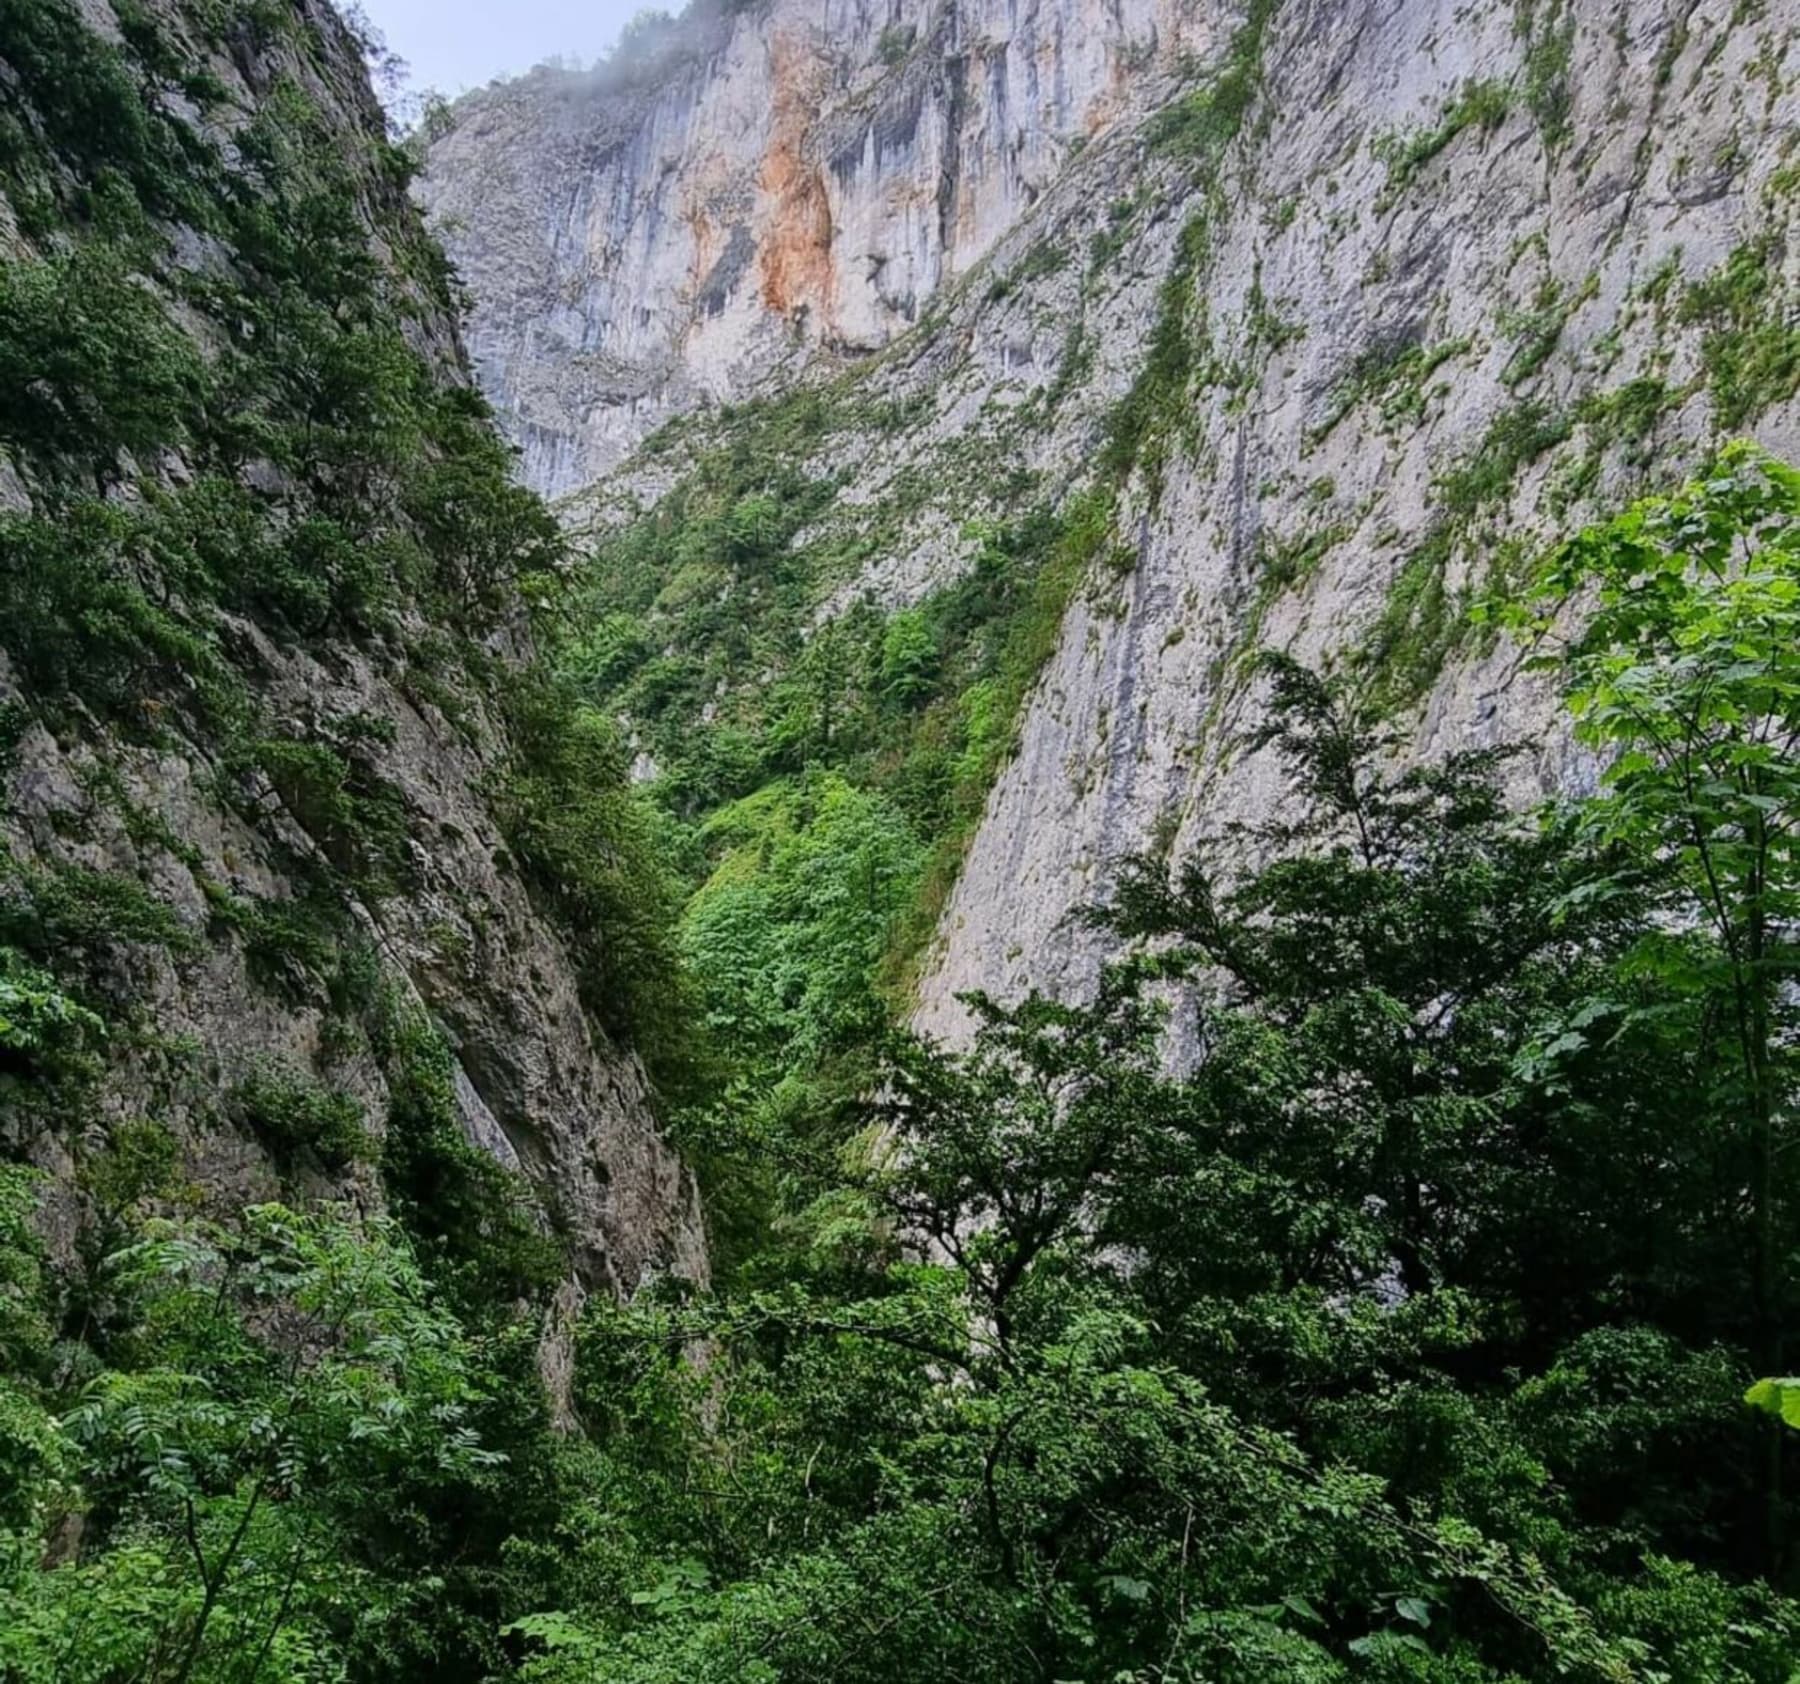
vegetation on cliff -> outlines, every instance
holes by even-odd
[[[1800,854],[1800,474],[1738,446],[1687,487],[1571,537],[1491,617],[1559,678],[1596,769],[1592,793],[1522,814],[1500,799],[1506,748],[1396,772],[1379,688],[1255,658],[1294,801],[1283,823],[1130,865],[1099,919],[1122,951],[1090,1004],[981,1001],[974,1047],[952,1055],[891,1030],[896,986],[1073,590],[1112,559],[1107,490],[985,532],[975,566],[910,609],[812,617],[835,558],[807,527],[833,489],[794,474],[787,446],[819,421],[809,397],[755,412],[662,503],[575,567],[438,343],[450,280],[403,203],[405,160],[377,133],[328,120],[306,78],[343,60],[302,8],[123,5],[110,43],[66,0],[0,0],[6,250],[0,273],[0,639],[9,675],[0,746],[48,735],[168,872],[109,871],[20,847],[0,881],[0,1669],[19,1684],[301,1684],[330,1680],[1095,1684],[1791,1684],[1800,1654],[1789,1353],[1800,1223],[1793,1173]],[[395,982],[366,931],[449,843],[381,772],[395,721],[364,712],[298,726],[270,697],[282,651],[386,676],[475,740],[508,863],[562,934],[600,1032],[644,1046],[709,1185],[719,1268],[712,1286],[666,1277],[570,1316],[571,1235],[468,1133],[450,1028]],[[256,992],[233,1008],[325,1023],[317,1060],[265,1057],[218,1081],[207,1132],[161,1114],[197,1049],[162,1022],[156,965],[197,967],[241,955]],[[198,846],[129,795],[136,755],[176,744],[207,770],[192,812],[246,814],[300,889],[279,897],[205,876]],[[221,1142],[254,1143],[284,1198],[237,1202],[204,1184]],[[1115,470],[1151,472],[1138,421],[1180,392],[1180,362],[1127,400]],[[275,73],[252,114],[225,112],[211,55]],[[1171,1074],[1158,1051],[1171,1000],[1194,1017],[1197,1065]],[[1228,81],[1173,133],[1197,146],[1243,101]],[[538,603],[550,657],[527,663],[521,597]]]

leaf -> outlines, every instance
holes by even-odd
[[[1800,1430],[1800,1377],[1766,1378],[1757,1382],[1745,1392],[1744,1401],[1751,1407],[1778,1418],[1791,1428]]]
[[[1416,1597],[1401,1597],[1396,1600],[1395,1609],[1398,1616],[1421,1627],[1429,1627],[1431,1618],[1430,1607],[1423,1599]]]
[[[1376,1659],[1391,1656],[1402,1649],[1430,1653],[1429,1646],[1415,1633],[1383,1630],[1349,1642],[1347,1646],[1350,1652],[1362,1657]]]
[[[1126,1601],[1142,1604],[1148,1602],[1152,1589],[1150,1583],[1144,1580],[1122,1575],[1114,1575],[1102,1581],[1114,1595]]]
[[[501,1634],[535,1639],[550,1651],[591,1649],[594,1643],[592,1635],[573,1617],[561,1611],[552,1611],[523,1617],[501,1628]]]

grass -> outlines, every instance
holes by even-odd
[[[1333,389],[1326,417],[1311,434],[1310,443],[1317,444],[1361,404],[1378,403],[1383,422],[1391,427],[1421,418],[1432,380],[1439,368],[1470,350],[1471,340],[1460,338],[1426,346],[1404,342],[1372,345],[1359,354]]]
[[[1522,402],[1496,416],[1473,452],[1436,477],[1434,523],[1403,563],[1386,593],[1381,611],[1354,655],[1365,704],[1376,714],[1388,714],[1417,704],[1427,693],[1471,627],[1466,592],[1452,591],[1449,578],[1452,565],[1471,539],[1476,520],[1509,497],[1523,469],[1572,435],[1571,418],[1540,403]]]
[[[1468,81],[1444,109],[1435,125],[1384,137],[1374,143],[1375,156],[1388,167],[1383,198],[1390,201],[1405,191],[1429,165],[1466,131],[1488,133],[1498,128],[1512,109],[1513,95],[1505,84],[1491,80]]]
[[[1185,158],[1214,162],[1240,131],[1261,86],[1265,38],[1280,0],[1250,0],[1245,16],[1208,80],[1161,111],[1149,129],[1150,145],[1164,153]]]
[[[1690,285],[1681,299],[1679,319],[1702,329],[1701,358],[1719,429],[1733,432],[1774,404],[1800,393],[1800,324],[1795,321],[1795,302],[1781,281],[1782,246],[1778,236],[1770,233],[1739,245],[1715,271]]]

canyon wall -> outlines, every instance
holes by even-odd
[[[955,1035],[965,989],[1082,988],[1104,954],[1072,912],[1105,892],[1111,861],[1149,847],[1180,857],[1209,834],[1278,809],[1285,791],[1273,763],[1245,747],[1259,707],[1248,655],[1273,645],[1340,674],[1415,754],[1517,739],[1520,794],[1582,781],[1551,698],[1469,609],[1519,577],[1544,540],[1684,471],[1733,434],[1800,451],[1800,250],[1794,237],[1800,12],[1792,0],[1289,1],[911,6],[880,12],[779,1],[680,26],[666,60],[579,76],[546,71],[470,99],[431,154],[425,195],[473,292],[476,363],[539,485],[567,492],[570,522],[601,535],[662,499],[696,460],[732,441],[774,449],[767,408],[719,409],[711,400],[813,390],[823,419],[787,456],[834,495],[793,544],[814,555],[818,622],[862,601],[886,612],[928,599],[973,565],[983,528],[1034,500],[1098,499],[1109,530],[1072,599],[948,899],[918,987],[920,1022]]]
[[[505,802],[522,753],[505,706],[532,654],[515,587],[478,554],[480,520],[532,530],[469,390],[454,316],[353,37],[325,0],[241,10],[163,0],[130,8],[45,2],[9,14],[0,62],[11,138],[0,184],[0,356],[35,362],[0,412],[0,779],[0,1124],[10,1148],[48,1169],[59,1255],[106,1228],[108,1198],[168,1197],[230,1214],[247,1202],[325,1194],[379,1213],[399,1201],[438,1243],[455,1220],[481,1245],[503,1224],[505,1199],[459,1156],[458,1139],[525,1176],[539,1226],[556,1235],[580,1286],[625,1293],[663,1269],[704,1277],[706,1262],[693,1181],[664,1141],[635,1047],[603,1026],[583,988],[574,932],[549,913],[510,846]],[[422,1215],[434,1194],[473,1175],[490,1208]],[[59,1084],[48,1110],[21,1076]]]
[[[1203,7],[1057,0],[923,7],[854,0],[781,0],[724,14],[699,6],[589,74],[546,69],[465,97],[432,147],[421,198],[476,299],[468,343],[480,380],[522,449],[525,480],[552,496],[591,484],[661,423],[703,402],[742,396],[826,359],[847,362],[906,331],[940,288],[969,272],[1048,190],[1087,141],[1112,126],[1227,26]]]

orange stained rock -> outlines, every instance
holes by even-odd
[[[804,307],[815,312],[821,327],[830,320],[835,279],[831,251],[833,224],[824,174],[805,154],[808,127],[818,113],[824,88],[824,65],[803,43],[779,33],[769,47],[773,121],[770,142],[759,170],[758,185],[769,202],[759,253],[762,293],[766,308],[787,318]]]

